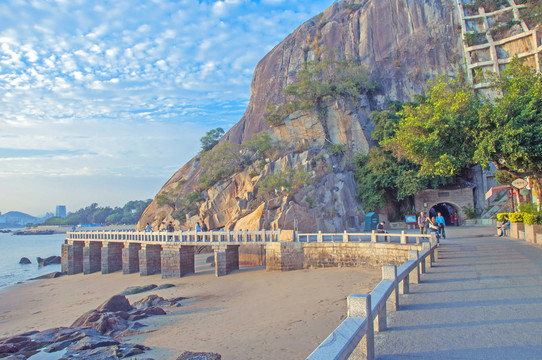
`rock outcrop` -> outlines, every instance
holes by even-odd
[[[374,144],[370,136],[373,126],[369,118],[370,112],[385,108],[389,100],[411,100],[414,95],[422,93],[427,81],[440,75],[456,73],[462,60],[461,30],[453,3],[445,0],[375,0],[355,1],[349,0],[335,3],[321,14],[303,24],[261,60],[255,70],[251,87],[251,98],[244,116],[222,139],[214,151],[225,144],[246,144],[254,135],[263,131],[271,137],[279,149],[262,157],[258,150],[241,148],[240,164],[233,173],[208,186],[202,186],[202,178],[208,175],[208,167],[202,165],[205,154],[198,155],[173,175],[141,217],[138,229],[148,222],[155,228],[162,228],[172,220],[178,229],[193,228],[196,221],[204,221],[210,229],[246,229],[271,228],[292,229],[297,221],[299,231],[340,231],[359,228],[363,221],[363,210],[357,201],[352,161],[356,153],[366,154]],[[305,62],[318,59],[323,49],[329,49],[339,58],[363,65],[371,81],[379,85],[376,90],[365,93],[353,100],[333,99],[324,103],[325,111],[296,111],[272,129],[264,120],[269,103],[284,104],[287,100],[282,90],[298,81],[297,75]],[[305,176],[303,183],[289,188],[280,184]],[[187,196],[195,192],[199,194],[197,201],[187,201]]]
[[[131,305],[125,296],[115,295],[97,308],[82,315],[69,327],[54,328],[43,331],[33,331],[6,338],[0,339],[0,359],[11,356],[15,359],[40,358],[39,353],[54,353],[62,350],[66,350],[56,358],[67,359],[92,359],[97,360],[130,358],[143,353],[150,348],[143,345],[127,343],[119,340],[131,335],[140,334],[145,326],[137,321],[151,316],[167,314],[163,307],[180,307],[179,301],[185,298],[177,298],[167,300],[155,295],[151,295]],[[49,354],[46,358],[52,358]]]

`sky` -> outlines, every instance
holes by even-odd
[[[34,216],[42,216],[55,210],[56,205],[66,205],[68,213],[97,202],[99,206],[123,206],[127,201],[152,199],[165,182],[201,149],[200,139],[209,130],[220,127],[227,131],[241,118],[248,104],[252,74],[258,61],[297,27],[332,4],[334,0],[223,0],[219,1],[173,0],[117,0],[113,1],[67,0],[1,0],[0,5],[0,212],[21,211]]]

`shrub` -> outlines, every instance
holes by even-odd
[[[529,213],[537,213],[538,211],[537,207],[535,204],[529,203],[527,204],[523,204],[519,205],[519,208],[520,212]]]
[[[523,222],[523,217],[524,213],[520,212],[516,212],[518,213],[510,213],[509,216],[510,222],[516,223],[519,222]]]
[[[536,214],[524,213],[523,216],[523,222],[528,225],[538,224],[540,220],[540,215]]]
[[[346,149],[344,144],[333,144],[329,146],[329,153],[333,156],[338,156],[344,154],[344,153]]]
[[[503,222],[504,220],[504,216],[509,216],[509,214],[507,213],[498,213],[496,216],[496,217],[499,222]]]

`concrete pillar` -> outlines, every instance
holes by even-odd
[[[139,252],[141,249],[141,243],[133,243],[125,242],[122,251],[122,268],[123,274],[128,274],[135,273],[139,272]]]
[[[401,282],[399,285],[399,293],[402,294],[408,294],[409,292],[409,287],[410,279],[409,281],[410,276],[408,274]]]
[[[61,260],[62,271],[68,275],[72,275],[84,272],[83,271],[83,251],[84,243],[79,241],[73,241],[72,245],[68,243],[62,245],[62,262]]]
[[[141,244],[141,250],[139,250],[139,270],[141,276],[147,276],[161,273],[161,246],[159,245]]]
[[[122,243],[104,242],[101,251],[101,268],[102,274],[106,274],[111,273],[122,270],[122,255],[123,245]]]
[[[399,304],[399,296],[397,278],[397,267],[394,265],[383,265],[382,268],[382,280],[393,280],[395,284],[394,289],[387,301],[386,306],[390,311],[397,311]]]
[[[239,270],[239,245],[229,245],[225,246],[220,246],[214,247],[215,253],[215,274],[217,277],[225,275],[235,270]]]
[[[276,243],[270,243],[266,244],[266,271],[283,271],[298,270],[303,268],[304,258],[302,243],[296,242],[280,242]]]
[[[83,249],[83,274],[90,274],[101,270],[101,253],[102,243],[97,241],[85,241],[85,246]]]
[[[348,308],[347,317],[359,317],[367,319],[367,331],[366,336],[362,338],[358,345],[350,356],[350,358],[359,359],[374,359],[375,354],[374,349],[374,331],[373,320],[371,314],[371,294],[352,294],[347,297],[347,310]]]
[[[163,279],[170,278],[179,278],[190,273],[195,273],[195,246],[187,245],[181,246],[177,245],[171,246],[163,246],[161,253],[161,274]]]
[[[411,274],[413,275],[409,278],[411,278],[411,282],[414,284],[418,284],[420,280],[420,267],[419,265],[414,269],[412,270]],[[409,250],[408,253],[408,260],[418,260],[418,251],[416,250]]]
[[[427,269],[432,267],[431,255],[430,257],[430,255],[425,258],[425,262],[426,272],[427,270]],[[423,243],[423,249],[426,250],[430,250],[431,246],[431,244],[429,243]]]
[[[404,229],[401,233],[400,242],[400,244],[407,244],[407,235],[406,237]]]

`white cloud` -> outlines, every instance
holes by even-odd
[[[2,128],[1,147],[49,150],[69,150],[74,152],[47,158],[29,156],[21,160],[0,159],[1,185],[11,188],[5,181],[25,175],[34,179],[36,191],[45,192],[41,183],[50,183],[42,177],[62,176],[81,180],[86,176],[139,178],[143,175],[160,178],[161,184],[199,150],[199,139],[208,129],[218,126],[228,128],[242,116],[248,99],[252,72],[257,62],[273,46],[304,21],[331,4],[331,0],[313,2],[269,0],[176,1],[164,0],[148,2],[116,1],[104,6],[91,0],[69,0],[37,1],[11,1],[0,4],[0,122]],[[133,194],[131,199],[152,197],[157,189],[155,185],[146,196]],[[3,204],[15,204],[19,199],[3,199]]]

